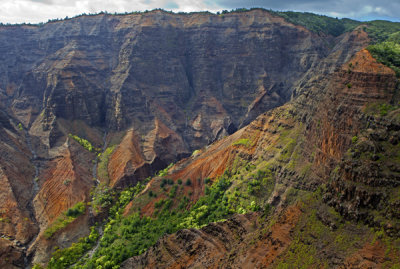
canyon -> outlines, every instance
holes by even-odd
[[[0,26],[0,192],[0,267],[5,268],[22,268],[34,266],[91,268],[95,266],[130,268],[256,268],[294,266],[352,268],[398,266],[400,254],[400,200],[400,155],[399,86],[396,72],[373,57],[367,47],[375,42],[369,33],[367,24],[357,23],[337,35],[312,31],[303,25],[294,23],[274,12],[258,9],[243,12],[174,14],[160,10],[122,15],[100,14],[35,25]],[[158,220],[181,221],[137,252],[121,250],[124,256],[112,260],[104,248],[134,243],[109,237],[123,234],[121,225],[132,227],[141,221],[152,223]],[[90,248],[67,262],[67,255],[80,242],[90,242]],[[212,203],[204,201],[215,198],[228,208],[211,209]],[[228,214],[217,213],[226,209]]]

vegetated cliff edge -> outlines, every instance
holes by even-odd
[[[229,206],[253,211],[258,206],[260,212],[238,215],[221,223],[212,223],[199,230],[187,229],[163,237],[146,252],[123,263],[122,268],[176,268],[182,266],[188,268],[206,267],[247,268],[317,267],[340,268],[367,268],[396,266],[400,263],[399,252],[400,219],[398,215],[400,178],[398,158],[399,128],[398,116],[400,109],[397,105],[399,89],[394,71],[376,62],[367,50],[361,50],[344,65],[332,74],[320,80],[311,82],[293,102],[260,116],[247,127],[213,145],[197,156],[178,163],[167,177],[174,179],[183,175],[192,176],[192,180],[207,177],[215,179],[216,171],[228,171],[232,184],[224,194]],[[154,215],[152,207],[141,205],[142,198],[138,197],[131,202],[130,210],[140,209],[143,214]],[[153,179],[142,195],[146,195],[150,191],[157,193],[159,181]],[[224,160],[225,168],[207,165],[209,159]],[[207,183],[200,187],[194,187],[189,196],[196,200],[195,189],[202,189],[207,194]],[[189,193],[183,188],[175,200]],[[267,205],[274,205],[276,209],[272,213]],[[207,214],[214,214],[211,203]]]
[[[295,89],[295,95],[299,95],[330,74],[369,43],[367,35],[361,29],[335,37],[313,33],[303,27],[293,25],[266,11],[254,10],[249,12],[218,15],[206,14],[178,15],[156,11],[143,14],[82,16],[71,20],[49,23],[42,26],[13,26],[0,28],[1,58],[0,96],[2,149],[0,158],[5,199],[0,202],[2,220],[0,230],[5,247],[6,263],[22,266],[26,255],[41,263],[46,263],[55,247],[63,248],[90,232],[88,228],[93,219],[102,219],[95,210],[107,211],[109,188],[120,189],[132,185],[173,161],[190,155],[192,151],[232,133],[238,128],[247,124],[263,112],[287,102]],[[181,176],[192,178],[193,202],[204,193],[201,184],[194,183],[200,178],[221,175],[230,161],[222,158],[219,167],[215,167],[215,158],[210,158],[206,166],[215,170],[211,173],[193,171]],[[85,212],[69,223],[70,209],[79,202],[92,200]],[[91,177],[96,177],[100,184],[91,196],[90,189],[97,184]],[[13,230],[15,224],[28,226]],[[279,197],[284,188],[273,193]],[[347,144],[339,144],[342,150]],[[330,150],[328,145],[323,152]]]
[[[195,153],[152,179],[133,199],[124,210],[120,210],[107,225],[99,247],[91,257],[83,257],[79,264],[89,268],[102,264],[111,267],[121,264],[123,268],[225,267],[229,268],[336,267],[340,268],[394,266],[399,264],[399,218],[395,213],[398,206],[398,164],[394,161],[399,155],[398,150],[388,150],[390,145],[375,146],[376,153],[381,154],[379,159],[368,153],[358,161],[360,149],[368,145],[373,153],[377,137],[391,137],[392,145],[398,145],[398,129],[397,116],[400,111],[398,105],[398,85],[394,71],[376,61],[364,47],[368,42],[365,31],[355,30],[344,37],[357,53],[351,57],[338,46],[330,56],[320,63],[320,70],[330,66],[332,60],[343,57],[349,59],[331,74],[317,76],[304,82],[293,101],[260,116],[245,128]],[[77,249],[73,247],[56,253],[49,265],[54,266],[62,264],[57,259],[74,263],[73,254]],[[377,116],[367,108],[371,106],[391,110],[388,115]],[[360,170],[377,175],[371,180],[356,177]],[[368,165],[379,160],[382,168],[369,169]],[[351,167],[347,162],[354,162],[358,166]],[[233,214],[232,218],[224,221],[224,218]],[[130,255],[136,256],[123,262]]]

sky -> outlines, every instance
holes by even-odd
[[[287,10],[298,11],[306,11],[341,18],[345,17],[363,21],[367,20],[382,19],[394,21],[400,21],[400,0],[0,0],[0,22],[5,23],[31,23],[46,22],[50,19],[72,17],[84,13],[97,13],[101,11],[106,11],[112,13],[116,12],[120,13],[127,12],[151,10],[157,8],[179,12],[206,11],[215,12],[223,10],[228,10],[245,7],[246,8],[259,7],[270,9],[283,11]]]

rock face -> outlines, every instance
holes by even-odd
[[[0,26],[0,182],[0,255],[14,266],[26,266],[25,262],[46,263],[55,247],[65,247],[88,233],[94,210],[88,205],[86,213],[48,238],[44,233],[63,213],[78,202],[90,202],[90,190],[97,185],[97,173],[101,173],[101,183],[112,189],[121,189],[133,185],[174,161],[193,155],[173,166],[170,179],[192,179],[193,185],[182,187],[185,193],[192,193],[191,199],[194,203],[203,193],[203,182],[197,179],[218,177],[233,164],[236,157],[248,160],[264,159],[274,163],[272,170],[276,178],[276,185],[270,197],[263,198],[278,208],[283,208],[288,186],[310,189],[327,180],[334,167],[340,163],[354,136],[362,126],[357,114],[369,102],[386,101],[392,98],[396,80],[391,70],[375,62],[364,49],[370,40],[361,28],[337,37],[318,35],[300,26],[296,26],[262,9],[247,12],[218,15],[203,13],[182,15],[156,11],[141,14],[81,16],[70,20],[48,23],[41,26]],[[161,258],[171,267],[176,266],[156,248],[166,246],[171,239],[175,245],[185,244],[183,238],[191,238],[181,250],[198,246],[218,256],[207,262],[207,254],[201,257],[179,253],[173,256],[182,263],[192,260],[193,267],[219,264],[221,260],[240,259],[235,262],[250,266],[266,266],[285,249],[291,239],[288,235],[297,219],[297,212],[283,231],[285,238],[278,244],[269,237],[253,249],[259,254],[247,253],[245,258],[232,258],[226,254],[233,247],[220,236],[215,244],[203,241],[197,233],[212,235],[213,229],[204,228],[201,232],[185,230],[162,240],[149,252],[126,263],[131,266],[150,266]],[[231,223],[245,236],[252,229],[250,223],[257,225],[256,216],[239,216],[223,224],[211,226],[237,242]],[[154,200],[142,206],[141,214],[152,215],[154,204]],[[259,252],[270,248],[272,257],[260,258]],[[397,141],[397,127],[386,134]],[[290,141],[281,138],[283,131],[290,133]],[[346,191],[344,186],[332,184],[331,188]],[[301,172],[303,166],[310,166],[310,173]],[[147,189],[156,188],[153,179]],[[126,213],[135,206],[134,202],[128,206]],[[291,158],[301,165],[292,165]],[[292,97],[296,100],[284,106]],[[339,202],[328,198],[333,205]],[[277,107],[273,112],[265,112]]]
[[[324,45],[325,40],[305,29],[288,24],[281,18],[275,17],[264,11],[256,10],[248,13],[217,16],[209,14],[185,15],[173,15],[158,11],[138,15],[120,16],[101,15],[90,17],[83,16],[72,20],[46,24],[41,27],[11,27],[1,29],[4,46],[2,52],[3,62],[9,64],[1,67],[3,75],[0,86],[5,104],[10,105],[17,118],[28,126],[40,112],[44,113],[43,123],[48,129],[56,118],[75,120],[80,119],[92,126],[116,130],[123,130],[131,126],[141,134],[146,134],[153,129],[152,123],[157,118],[178,133],[188,144],[190,150],[194,149],[232,132],[241,125],[248,123],[260,113],[284,103],[289,99],[294,85],[307,71],[327,54],[328,50]]]
[[[49,23],[40,27],[30,26],[2,27],[0,36],[1,52],[0,104],[15,121],[21,122],[42,143],[36,149],[50,149],[65,143],[65,135],[74,130],[60,122],[61,118],[71,122],[84,121],[87,126],[110,133],[133,129],[137,137],[143,161],[148,164],[139,173],[148,176],[152,171],[188,155],[194,150],[232,133],[252,120],[261,113],[288,101],[296,85],[330,53],[331,48],[326,46],[327,42],[341,42],[330,37],[321,37],[304,28],[287,23],[281,18],[260,9],[249,12],[219,16],[208,14],[178,15],[158,11],[124,16],[101,15],[80,17],[66,21]],[[133,177],[137,167],[131,168],[125,178]],[[89,139],[89,134],[78,129],[84,138]],[[100,146],[101,139],[90,141]],[[44,150],[43,157],[49,156]],[[112,180],[120,180],[121,176]]]
[[[307,81],[297,93],[297,98],[285,105],[263,114],[245,128],[205,149],[197,155],[177,163],[170,171],[169,177],[173,179],[189,177],[193,179],[207,177],[216,178],[225,170],[235,174],[235,160],[247,160],[257,168],[261,164],[268,164],[275,180],[275,186],[270,196],[262,198],[276,207],[276,211],[290,219],[292,215],[284,205],[290,200],[290,187],[305,190],[314,190],[322,184],[328,185],[323,199],[346,218],[360,221],[384,231],[395,238],[400,235],[398,194],[399,186],[398,144],[399,140],[398,107],[379,115],[379,107],[390,102],[396,103],[397,81],[394,71],[376,62],[366,50],[362,49],[350,57],[345,56],[347,62],[328,75],[320,76],[324,71]],[[347,251],[332,250],[322,242],[316,243],[323,235],[307,237],[307,223],[312,223],[308,209],[301,210],[292,221],[277,221],[275,225],[279,227],[270,226],[264,230],[255,224],[251,226],[241,225],[239,241],[232,239],[225,227],[237,227],[237,218],[220,224],[211,224],[197,231],[184,230],[160,239],[156,245],[140,256],[132,257],[123,264],[123,268],[178,268],[182,266],[190,268],[204,267],[257,268],[273,267],[284,262],[305,237],[308,245],[316,245],[314,252],[325,260],[325,266],[342,268],[371,266],[380,267],[386,259],[391,263],[399,262],[390,254],[384,254],[385,246],[380,242],[358,240],[356,249],[351,250],[351,244],[343,248]],[[317,206],[313,210],[318,211],[315,215],[326,231],[336,231],[335,217],[329,215],[327,206]],[[127,209],[140,208],[143,215],[153,215],[152,202],[144,206],[134,200]],[[361,44],[365,44],[365,34],[356,31],[347,35],[350,40],[357,38]],[[368,238],[368,233],[359,228],[349,227],[340,233],[356,232]],[[155,179],[149,183],[143,195],[151,189],[155,194],[159,182]],[[254,232],[253,227],[258,231],[269,231],[266,243],[263,236]],[[253,234],[251,243],[242,238],[243,234]],[[332,60],[331,55],[320,66],[329,66]],[[191,190],[194,201],[201,195]],[[276,229],[281,232],[279,237],[273,236]],[[218,165],[220,160],[225,164],[222,168]],[[298,225],[299,214],[303,219]],[[314,233],[317,228],[313,227],[310,233]],[[204,189],[203,185],[193,189]],[[207,165],[214,159],[214,165]],[[289,243],[296,238],[296,244]],[[314,261],[313,267],[319,264]]]

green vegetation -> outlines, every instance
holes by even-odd
[[[233,175],[231,171],[227,171],[213,182],[208,178],[204,179],[206,186],[205,195],[192,205],[187,196],[178,194],[180,188],[178,184],[173,184],[173,181],[165,178],[161,180],[161,184],[172,185],[166,198],[162,198],[155,203],[155,211],[152,218],[141,216],[137,212],[123,218],[122,214],[127,203],[141,192],[149,179],[135,187],[122,192],[117,202],[110,210],[110,218],[104,229],[104,234],[100,241],[100,246],[91,258],[86,256],[82,257],[70,255],[60,255],[64,253],[76,253],[68,248],[59,253],[58,260],[53,259],[54,264],[61,259],[64,264],[75,264],[75,268],[96,268],[100,265],[104,268],[115,268],[128,257],[141,254],[156,242],[162,235],[173,233],[184,228],[199,228],[211,222],[222,221],[234,213],[245,213],[249,211],[257,211],[265,207],[269,212],[271,208],[262,205],[258,197],[265,200],[272,191],[274,183],[272,172],[267,169],[260,169],[252,165],[245,165]],[[245,194],[241,190],[247,188],[247,180],[251,180],[251,195]],[[146,194],[145,199],[156,196],[153,191]],[[166,175],[168,169],[164,169],[157,175]],[[189,186],[193,182],[188,178],[185,184]],[[82,256],[85,251],[75,251]],[[65,268],[53,266],[52,268]]]
[[[380,20],[365,22],[361,22],[345,18],[341,19],[310,13],[295,12],[289,11],[284,12],[274,11],[269,11],[272,13],[282,17],[288,21],[296,25],[300,25],[312,31],[320,34],[322,33],[334,36],[338,36],[346,32],[354,30],[358,26],[365,25],[364,29],[375,43],[386,41],[399,42],[400,38],[400,23]]]
[[[174,164],[172,162],[169,166],[164,169],[159,171],[156,176],[161,177],[165,177],[168,173],[169,169],[173,167]]]
[[[357,136],[353,136],[352,138],[352,142],[353,144],[357,143],[358,139],[358,137]]]
[[[106,185],[105,184],[101,184],[95,188],[91,193],[92,200],[91,204],[94,211],[97,213],[101,211],[106,208],[110,207],[111,206],[114,199],[114,195],[115,195],[111,189]]]
[[[382,117],[384,117],[388,115],[388,113],[389,113],[396,110],[400,108],[400,106],[396,105],[393,105],[385,103],[372,103],[367,105],[364,111],[364,113],[371,115],[379,115]]]
[[[198,155],[201,151],[199,150],[194,150],[192,154],[193,157]]]
[[[74,268],[94,268],[89,265],[84,265],[88,258],[88,256],[82,257],[87,251],[91,249],[97,240],[99,236],[98,232],[92,226],[91,231],[89,236],[85,238],[81,238],[78,243],[74,243],[71,247],[60,250],[54,252],[49,264],[48,268],[67,268],[74,264]],[[133,197],[139,193],[144,189],[150,178],[148,178],[142,182],[139,182],[135,187],[129,188],[123,191],[119,195],[119,197],[109,211],[109,221],[104,230],[104,234],[108,233],[110,228],[118,222],[122,220],[122,214],[125,207],[133,198]],[[112,266],[104,266],[104,263],[102,268],[112,268]],[[119,237],[116,234],[112,236]],[[102,239],[100,246],[103,244]]]
[[[362,239],[357,235],[352,233],[354,228],[341,224],[344,222],[340,215],[331,208],[322,203],[322,190],[320,188],[315,192],[306,192],[301,195],[296,194],[297,200],[297,204],[301,206],[303,214],[299,222],[296,226],[293,236],[293,240],[278,264],[276,268],[313,268],[328,267],[319,251],[321,250],[321,245],[323,245],[325,250],[330,251],[327,245],[332,246],[332,251],[340,255],[343,250],[349,250],[356,249],[357,243]],[[333,229],[321,221],[321,214],[336,228]]]
[[[115,144],[114,146],[107,147],[104,152],[100,154],[99,159],[97,171],[97,174],[100,179],[106,183],[108,183],[109,179],[108,171],[108,167],[109,159],[115,148]]]
[[[338,36],[345,32],[352,30],[360,24],[360,22],[345,18],[343,19],[334,18],[305,12],[306,13],[288,11],[286,12],[271,11],[272,13],[280,16],[284,18],[288,21],[294,24],[303,26],[312,31],[317,33],[321,33],[328,34],[334,36]]]
[[[100,246],[91,259],[82,256],[90,247],[87,248],[86,241],[89,240],[89,245],[94,240],[82,239],[79,244],[84,245],[74,245],[70,248],[64,249],[55,253],[48,268],[64,268],[75,263],[75,268],[96,268],[100,265],[104,268],[116,268],[121,262],[129,257],[143,253],[149,247],[155,243],[163,234],[175,232],[180,229],[194,227],[201,227],[211,222],[223,220],[236,211],[229,204],[226,191],[231,184],[230,179],[225,176],[219,179],[210,187],[209,194],[199,199],[197,203],[192,206],[190,210],[183,210],[188,203],[188,199],[184,196],[181,202],[182,206],[176,209],[172,208],[173,199],[162,199],[157,202],[155,206],[158,210],[156,218],[141,217],[137,212],[127,217],[121,216],[124,208],[130,200],[144,189],[145,184],[139,184],[135,187],[122,192],[116,204],[110,210],[110,219],[104,230],[104,234],[100,241]],[[178,186],[174,184],[169,195],[174,196]],[[252,207],[256,207],[254,203]]]
[[[391,42],[387,41],[389,42],[385,42],[373,45],[368,46],[367,48],[369,51],[377,61],[382,63],[391,68],[395,71],[397,76],[400,77],[400,45],[399,43]]]
[[[290,160],[293,153],[296,145],[297,143],[296,139],[294,139],[290,138],[285,146],[281,152],[279,159],[279,161],[286,162],[287,162]]]
[[[161,182],[160,187],[163,188],[167,185],[173,185],[174,183],[175,182],[171,179],[169,179],[163,178]]]
[[[18,124],[18,128],[21,132],[23,129],[22,123],[20,123]]]
[[[398,42],[399,40],[400,27],[400,23],[380,20],[375,20],[377,21],[371,21],[366,23],[367,27],[365,27],[365,30],[375,43],[381,43],[379,42],[389,41]]]
[[[65,212],[64,212],[50,225],[47,228],[44,232],[44,236],[48,239],[52,237],[53,234],[60,230],[64,228],[69,224],[73,222],[77,217],[85,212],[86,208],[84,202],[79,202],[74,205],[74,206],[70,208]]]
[[[171,199],[175,197],[177,193],[178,186],[176,185],[174,185],[171,189],[169,195],[169,196]]]
[[[81,138],[76,135],[69,134],[69,137],[73,139],[79,143],[82,146],[86,149],[91,152],[96,152],[101,151],[93,146],[88,140]]]
[[[248,147],[251,145],[251,141],[248,139],[243,138],[241,139],[240,139],[234,142],[232,145],[242,145]]]
[[[356,252],[360,250],[360,246],[368,244],[374,244],[377,239],[384,245],[386,262],[384,268],[394,268],[392,266],[400,262],[399,254],[400,250],[400,240],[395,237],[393,238],[386,236],[382,229],[372,229],[361,223],[356,223],[347,221],[337,212],[331,207],[322,202],[322,198],[325,192],[325,187],[324,185],[313,192],[308,191],[296,196],[298,200],[294,203],[301,208],[302,214],[292,234],[293,239],[286,251],[278,258],[276,268],[329,268],[334,267],[325,257],[331,253],[335,253],[335,256],[342,258],[350,257]]]
[[[400,23],[385,21],[372,21],[367,23],[367,27],[365,29],[374,42],[375,43],[367,47],[368,50],[377,61],[393,69],[396,73],[397,77],[400,77]]]
[[[11,223],[11,220],[7,217],[0,217],[0,222],[7,223]]]
[[[56,250],[53,254],[48,264],[48,268],[67,268],[73,264],[81,258],[86,252],[90,250],[97,241],[99,237],[99,233],[97,231],[95,227],[91,227],[91,231],[89,236],[84,238],[79,239],[78,243],[74,243],[68,248]],[[39,266],[35,268],[40,268]]]

